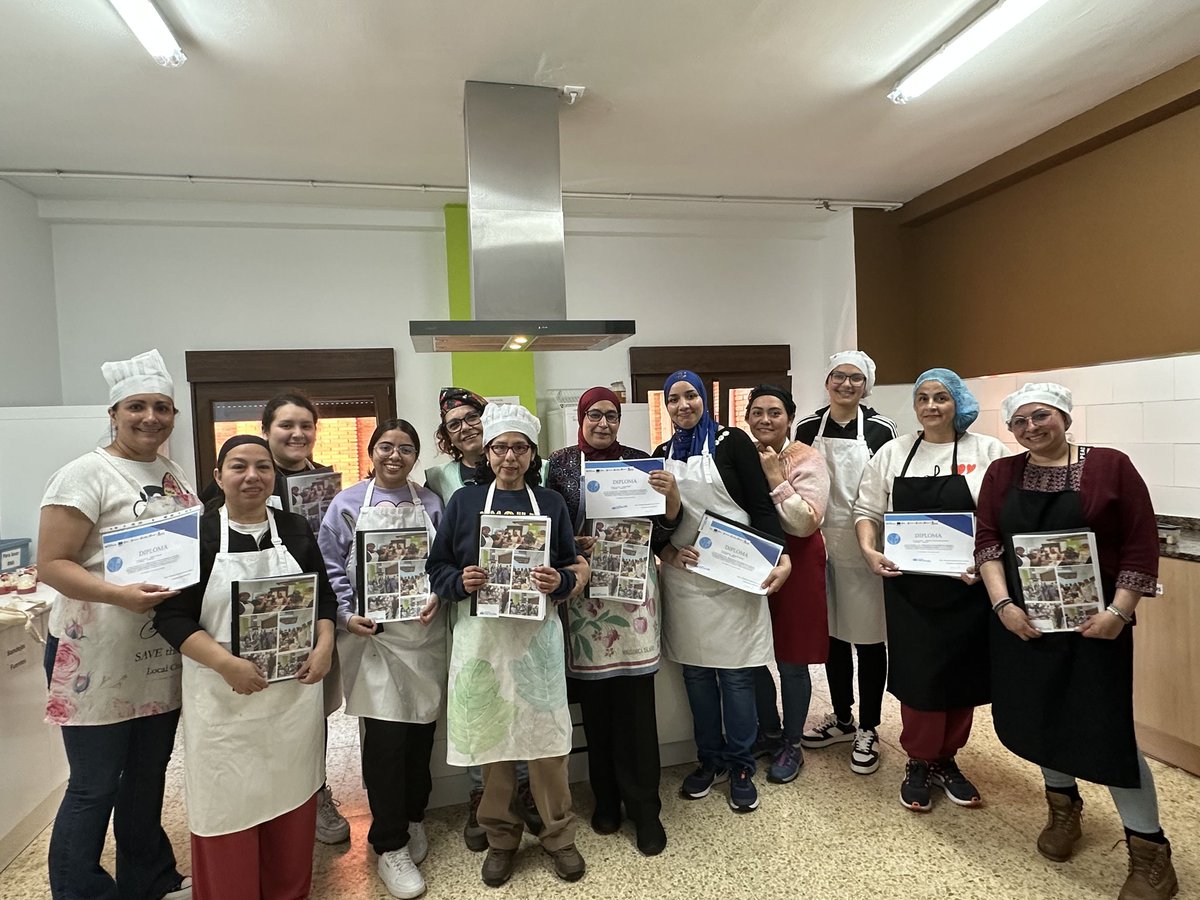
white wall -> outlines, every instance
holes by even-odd
[[[0,349],[0,407],[48,405],[62,403],[50,225],[39,217],[37,201],[27,194],[0,180],[0,333],[3,337]]]
[[[1049,381],[1064,384],[1072,390],[1074,405],[1071,438],[1078,443],[1117,448],[1128,454],[1149,487],[1156,514],[1200,518],[1200,354],[1114,363],[1093,366],[967,379],[967,384],[980,401],[981,415],[972,430],[1001,438],[1016,452],[1020,450],[1001,420],[999,406],[1004,397],[1026,382]],[[894,385],[878,388],[871,402],[881,411],[897,420],[902,432],[915,430],[916,424],[911,408],[911,385]]]
[[[184,364],[184,350],[393,346],[397,353],[398,409],[418,427],[429,448],[423,455],[426,464],[438,461],[433,448],[437,390],[451,379],[448,355],[414,353],[408,335],[408,320],[446,318],[448,309],[442,213],[214,204],[126,204],[46,202],[41,208],[53,224],[54,262],[58,296],[64,402],[81,404],[105,400],[99,364],[157,346],[175,375],[180,416],[171,452],[186,468],[192,464],[191,419]],[[573,218],[567,221],[568,312],[572,317],[637,319],[636,339],[597,353],[539,354],[536,362],[539,391],[629,379],[628,349],[635,344],[791,343],[796,382],[815,384],[814,399],[818,401],[827,334],[841,334],[853,316],[853,267],[848,214],[837,214],[831,238],[825,225],[742,220]]]

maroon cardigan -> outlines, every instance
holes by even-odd
[[[1101,573],[1109,583],[1138,590],[1146,596],[1154,595],[1158,575],[1159,551],[1157,525],[1147,487],[1128,457],[1122,452],[1107,448],[1089,448],[1084,460],[1079,489],[1080,497],[1088,527],[1095,533]],[[1005,544],[997,524],[1007,491],[1021,484],[1029,453],[993,460],[982,483],[977,508],[976,560],[997,559]]]

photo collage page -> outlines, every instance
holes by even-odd
[[[1035,629],[1044,632],[1072,631],[1104,608],[1100,575],[1096,559],[1094,535],[1090,532],[1015,535],[1013,541],[1025,611]]]
[[[427,603],[430,591],[426,565],[429,549],[428,534],[424,528],[360,531],[357,536],[359,614],[378,622],[416,620]]]
[[[286,476],[284,492],[286,507],[288,511],[304,516],[315,534],[319,532],[320,526],[326,511],[342,487],[342,474],[335,472],[321,472]]]
[[[631,518],[595,520],[592,524],[592,533],[596,538],[590,561],[592,572],[587,594],[592,598],[615,600],[632,604],[645,604],[647,596],[647,581],[650,562],[650,545],[651,523],[649,519]]]
[[[316,598],[317,575],[301,575],[238,581],[233,582],[233,610],[237,625],[232,646],[233,655],[254,661],[268,681],[281,681],[294,677],[307,658],[315,640]]]
[[[547,517],[525,516],[508,516],[485,514],[481,516],[479,566],[488,573],[488,581],[476,594],[475,615],[482,617],[506,617],[541,620],[546,615],[546,597],[538,591],[532,579],[532,570],[538,566],[548,565],[549,555],[548,546],[550,521]]]

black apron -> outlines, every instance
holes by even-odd
[[[943,575],[905,574],[884,579],[888,644],[888,690],[902,702],[918,710],[935,711],[978,706],[989,703],[988,626],[989,605],[986,590],[982,583],[971,585]],[[975,504],[965,477],[958,474],[956,437],[950,476],[906,477],[907,470],[924,437],[918,436],[899,476],[893,480],[892,505],[894,512],[930,513],[975,511]]]
[[[991,639],[994,727],[1001,742],[1013,753],[1036,764],[1095,783],[1126,788],[1141,787],[1133,715],[1133,628],[1125,626],[1115,640],[1086,638],[1074,632],[1052,633],[1024,642],[993,616]],[[1089,530],[1078,491],[1038,492],[1020,489],[1028,455],[1017,469],[1000,511],[999,530],[1005,537],[1005,566],[1008,590],[1016,605],[1023,606],[1012,534]],[[1106,606],[1115,594],[1115,579],[1102,573],[1101,580]]]

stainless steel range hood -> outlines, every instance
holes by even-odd
[[[636,333],[634,321],[567,320],[566,312],[564,240],[559,147],[560,92],[554,88],[467,81],[464,96],[471,268],[472,316],[470,320],[410,321],[410,336],[416,351],[499,351],[596,350],[608,347]]]

